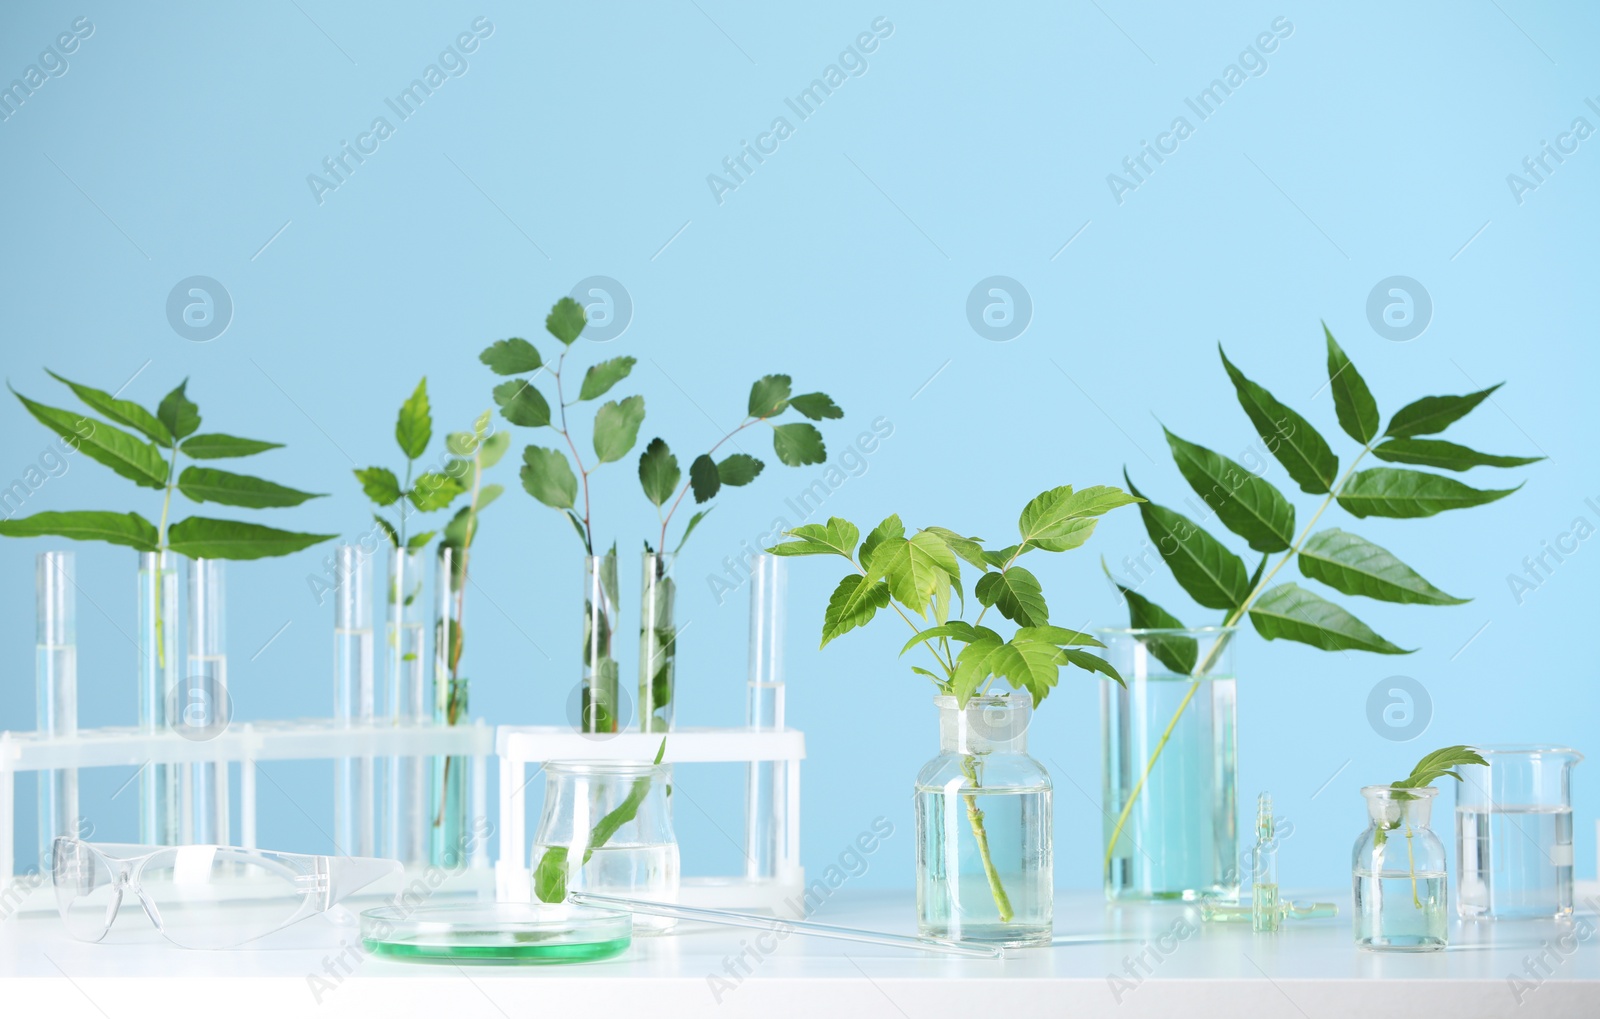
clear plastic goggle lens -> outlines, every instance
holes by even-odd
[[[224,948],[243,944],[269,934],[295,920],[306,906],[308,879],[270,857],[226,847],[186,846],[165,849],[145,861],[138,876],[139,886],[155,910],[163,935],[180,946],[194,948]]]
[[[73,938],[94,942],[102,939],[116,914],[122,895],[120,883],[99,854],[83,843],[59,838],[52,846],[52,880],[59,913]]]

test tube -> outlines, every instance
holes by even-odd
[[[385,696],[389,718],[396,726],[415,726],[431,718],[432,706],[425,677],[424,568],[423,551],[390,548],[386,584]],[[426,866],[429,861],[430,840],[429,793],[429,757],[397,756],[388,759],[383,855],[411,866]]]
[[[38,554],[36,568],[37,606],[37,725],[40,736],[57,738],[74,735],[77,730],[77,691],[74,554],[65,550]],[[76,769],[44,770],[38,775],[39,848],[39,870],[44,873],[50,866],[52,841],[57,835],[78,835],[78,775]]]
[[[762,552],[752,557],[750,578],[751,600],[747,709],[748,727],[760,731],[781,731],[785,726],[783,650],[786,612],[786,564],[784,558]],[[783,761],[751,762],[747,778],[746,827],[747,877],[758,880],[777,878],[786,865],[787,846],[785,768]]]
[[[168,723],[181,735],[201,742],[218,736],[226,729],[231,711],[228,702],[223,560],[194,558],[188,564],[188,668],[181,697],[176,701],[177,714]],[[224,761],[207,761],[182,766],[180,843],[230,845],[228,762]]]
[[[335,551],[336,575],[339,581],[335,604],[334,651],[334,714],[337,724],[369,726],[376,717],[371,589],[372,561],[359,545],[342,544]],[[335,825],[336,849],[340,854],[367,857],[376,856],[376,790],[374,758],[342,758],[335,760]]]
[[[150,736],[167,730],[169,701],[180,687],[179,600],[177,555],[163,551],[140,553],[138,578],[139,648],[139,687],[138,716],[140,730]],[[170,845],[178,843],[179,795],[179,765],[148,763],[138,771],[139,807],[139,842],[149,845]]]

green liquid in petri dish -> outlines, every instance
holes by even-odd
[[[498,940],[478,942],[466,936],[456,943],[422,942],[388,942],[363,939],[368,950],[378,955],[410,960],[473,961],[512,961],[526,963],[552,963],[597,961],[617,956],[628,949],[631,939],[628,935],[614,939],[589,942],[521,943]]]

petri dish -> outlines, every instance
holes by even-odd
[[[570,904],[520,903],[500,902],[419,907],[387,906],[363,911],[359,929],[364,948],[380,956],[413,961],[484,962],[535,964],[588,962],[615,957],[628,949],[632,935],[632,916],[626,912]]]

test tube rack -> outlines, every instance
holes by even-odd
[[[257,762],[320,759],[458,756],[468,758],[471,813],[478,818],[487,815],[487,761],[494,745],[494,731],[481,721],[453,726],[429,724],[397,725],[387,721],[356,725],[323,718],[312,720],[239,722],[208,740],[189,740],[170,730],[152,733],[133,727],[86,729],[69,736],[50,736],[36,732],[0,731],[0,886],[16,875],[14,849],[16,780],[23,773],[55,769],[81,769],[105,767],[143,767],[150,764],[220,763],[229,766],[230,777],[236,773],[240,793],[238,845],[257,847]],[[478,840],[457,884],[464,890],[475,883],[487,889],[491,872],[487,840]]]

